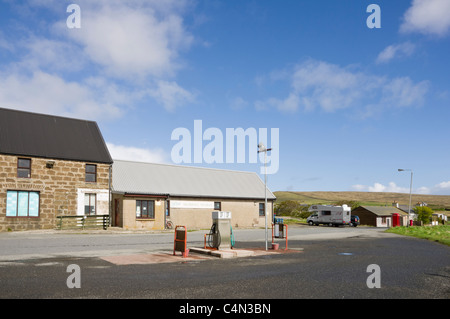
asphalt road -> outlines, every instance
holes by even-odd
[[[379,229],[359,227],[355,228],[305,227],[289,227],[289,253],[227,259],[210,258],[184,260],[180,257],[176,262],[164,263],[119,265],[108,262],[101,257],[164,252],[170,252],[173,247],[173,233],[152,233],[130,234],[122,232],[78,233],[43,232],[0,233],[0,298],[108,298],[199,299],[206,302],[211,299],[232,300],[310,299],[446,299],[450,299],[450,248],[434,242],[384,233]],[[236,249],[264,248],[264,230],[235,230]],[[67,282],[72,273],[68,271],[68,265],[78,265],[80,288],[69,288]],[[188,246],[203,246],[203,236],[206,231],[188,232]],[[380,288],[368,288],[368,277],[380,283]],[[376,273],[368,270],[369,265],[377,265],[380,270]],[[283,241],[278,241],[283,249]]]
[[[95,257],[121,254],[146,253],[173,249],[174,231],[125,231],[121,229],[110,228],[106,231],[101,230],[95,231],[64,231],[52,230],[0,233],[0,261],[7,261],[42,258],[59,257]],[[291,226],[288,230],[288,240],[329,240],[362,236],[368,237],[391,236],[383,233],[384,229],[357,227],[327,227]],[[245,242],[253,242],[256,247],[265,247],[265,229],[237,229],[233,230],[237,246]],[[208,230],[200,230],[187,233],[188,246],[195,247],[200,247],[204,245],[204,234],[208,233]],[[268,229],[269,245],[271,240],[271,228]]]

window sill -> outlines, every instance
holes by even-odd
[[[41,217],[39,216],[5,216],[6,218],[23,219],[37,219]]]

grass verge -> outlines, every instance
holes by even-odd
[[[415,237],[429,240],[434,241],[450,246],[450,225],[441,225],[437,226],[421,226],[403,227],[405,226],[397,227],[393,227],[385,231],[387,232],[402,235]]]

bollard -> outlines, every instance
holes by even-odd
[[[274,238],[284,238],[285,240],[285,250],[288,250],[288,225],[286,224],[275,224],[275,226],[278,226],[278,230],[276,234],[274,234],[274,225],[272,222],[272,249],[277,250],[278,250],[279,246],[279,244],[275,244],[274,242]]]

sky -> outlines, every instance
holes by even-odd
[[[183,0],[22,0],[0,0],[0,107],[97,121],[113,159],[119,159],[256,172],[264,180],[264,154],[266,154],[268,187],[273,191],[372,191],[409,193],[411,171],[398,172],[399,167],[413,171],[413,193],[450,195],[450,61],[450,1],[446,0]],[[259,142],[272,150],[257,155]]]

